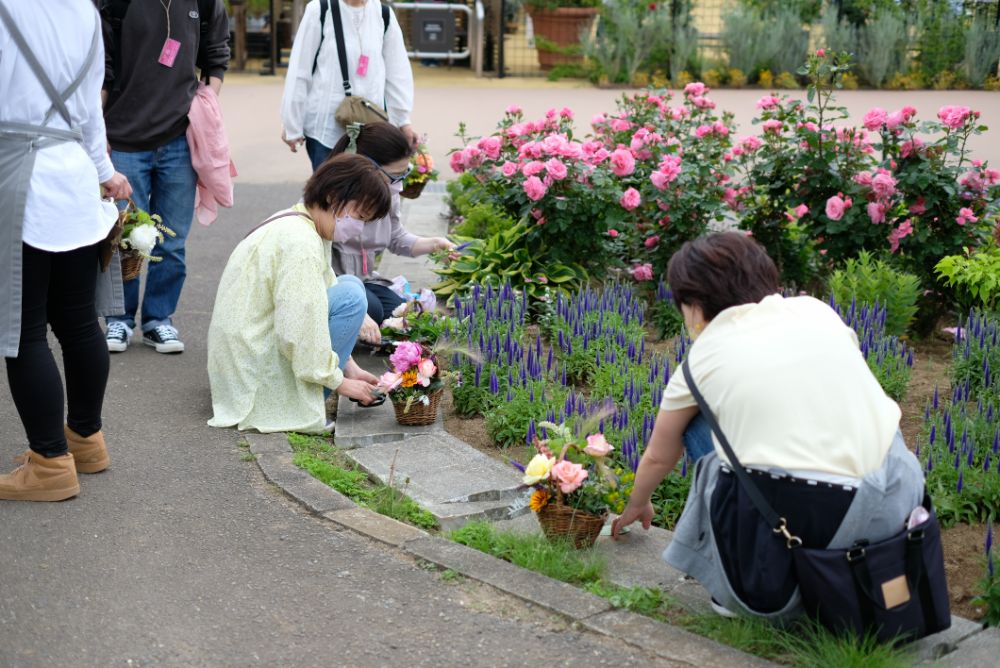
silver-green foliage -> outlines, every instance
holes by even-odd
[[[795,72],[807,55],[809,37],[796,10],[789,7],[778,8],[773,12],[764,13],[747,7],[740,7],[725,16],[722,34],[722,42],[729,58],[729,66],[738,69],[747,74],[752,74],[768,68],[773,72]]]
[[[582,42],[584,54],[598,65],[599,70],[615,83],[630,83],[637,72],[647,64],[651,54],[658,52],[670,53],[673,45],[672,21],[669,6],[665,3],[650,12],[648,4],[634,0],[611,0],[603,6],[597,31],[594,36],[584,36]]]
[[[886,81],[904,68],[908,45],[907,26],[904,20],[893,12],[881,10],[859,30],[858,39],[857,66],[859,72],[872,86],[879,87]]]
[[[997,65],[1000,60],[1000,31],[990,29],[989,24],[981,19],[976,19],[966,34],[965,53],[963,68],[969,83],[976,87],[981,87],[987,76],[997,73]]]

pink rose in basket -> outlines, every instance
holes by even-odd
[[[608,455],[614,447],[605,439],[603,434],[598,433],[587,436],[587,445],[584,449],[584,452],[595,457],[603,457]]]
[[[420,344],[408,341],[404,341],[399,343],[390,357],[390,361],[397,373],[403,373],[419,363],[421,360],[422,348]]]
[[[580,465],[566,460],[561,460],[552,467],[550,474],[552,478],[557,482],[562,493],[567,494],[571,493],[580,487],[588,476],[588,472]]]
[[[402,380],[402,374],[387,371],[379,378],[378,387],[387,393],[393,390],[401,384]]]
[[[429,385],[434,376],[437,371],[437,367],[431,359],[421,359],[417,365],[418,376],[417,381],[421,386],[426,387]]]

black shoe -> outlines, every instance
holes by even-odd
[[[106,335],[106,341],[109,352],[114,353],[124,352],[127,348],[133,331],[124,322],[118,321],[112,321],[108,323]]]
[[[182,353],[185,348],[184,344],[178,337],[177,329],[169,325],[161,325],[143,334],[143,343],[155,348],[158,353],[171,354]]]

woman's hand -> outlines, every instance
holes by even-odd
[[[456,245],[448,239],[443,237],[419,237],[413,245],[411,250],[412,256],[418,256],[443,250],[452,250],[456,248]]]
[[[377,345],[381,343],[381,333],[379,325],[368,315],[366,314],[359,333],[359,338],[364,341],[373,345]]]
[[[375,399],[374,391],[377,389],[375,384],[367,382],[363,380],[347,378],[345,377],[336,390],[337,395],[355,399],[364,405],[367,405]]]
[[[126,176],[121,173],[116,171],[110,179],[102,183],[103,194],[116,200],[124,200],[130,198],[132,193],[132,188]]]
[[[655,511],[650,500],[643,502],[635,503],[630,499],[628,504],[620,516],[613,521],[612,525],[611,534],[613,538],[617,539],[622,529],[628,526],[637,520],[641,521],[643,528],[648,530],[655,515]]]
[[[288,140],[285,131],[283,128],[281,136],[282,141],[287,145],[293,153],[296,152],[298,147],[304,144],[306,138],[302,137],[296,139]]]
[[[434,245],[431,252],[446,250],[450,251],[456,249],[456,244],[444,237],[438,237],[436,238],[431,238]]]
[[[345,366],[344,373],[345,377],[351,379],[360,380],[374,385],[378,383],[378,378],[373,374],[360,367],[353,358],[350,358]]]

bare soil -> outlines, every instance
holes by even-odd
[[[924,410],[931,400],[936,386],[942,400],[951,393],[947,373],[951,358],[952,341],[932,337],[925,340],[909,343],[914,352],[914,364],[907,396],[900,404],[902,413],[901,428],[907,444],[912,450],[922,436]],[[969,525],[961,524],[942,531],[942,539],[953,614],[975,620],[980,619],[985,613],[984,608],[972,604],[972,599],[977,595],[984,572],[983,544],[986,528],[983,524]],[[512,458],[525,463],[533,453],[525,446],[504,450],[497,447],[487,433],[484,417],[462,418],[455,414],[450,393],[442,401],[445,430],[486,454],[507,461]],[[672,341],[658,341],[651,331],[647,341],[647,349],[662,353],[672,350]],[[534,339],[534,331],[529,338]]]

